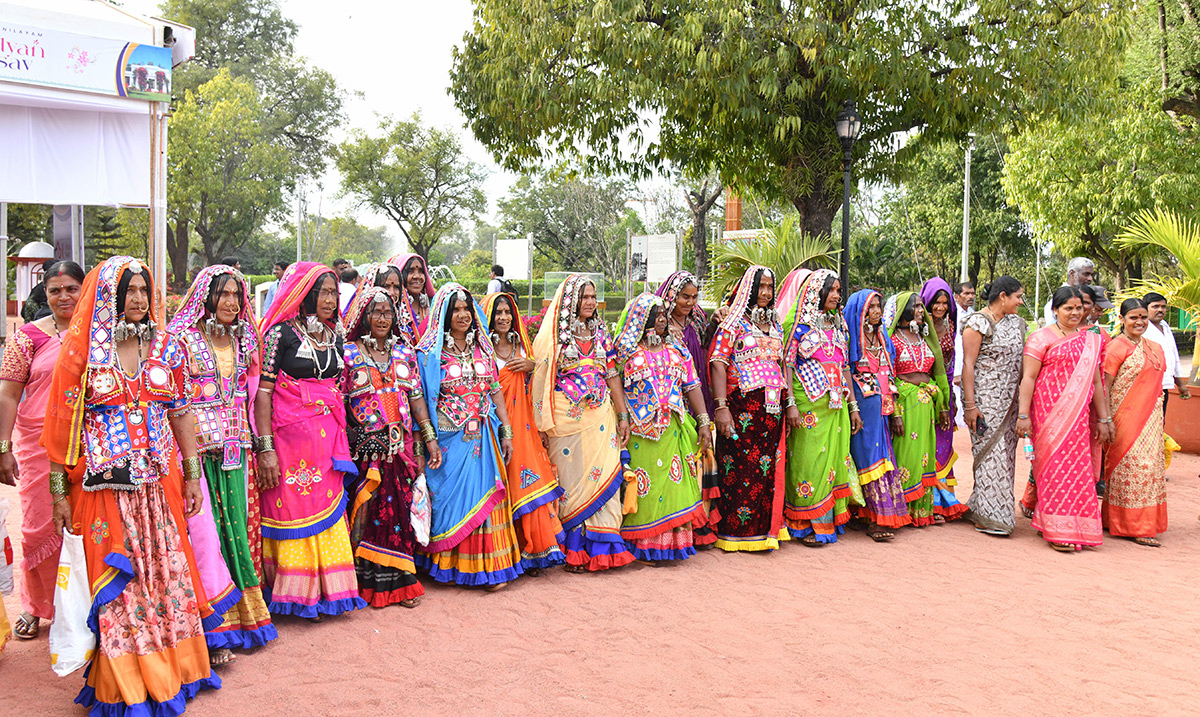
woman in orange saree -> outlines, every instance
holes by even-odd
[[[135,258],[120,256],[108,259],[86,275],[78,308],[66,333],[50,388],[42,442],[49,456],[54,527],[82,535],[92,601],[87,622],[97,636],[97,648],[86,674],[86,685],[75,700],[96,715],[159,714],[179,715],[198,690],[220,688],[220,679],[211,671],[202,620],[222,618],[209,605],[184,525],[201,510],[201,464],[196,452],[193,420],[188,412],[189,384],[183,348],[173,336],[155,328],[149,270]],[[176,453],[181,453],[188,474],[185,482]],[[70,467],[69,485],[63,468]]]
[[[1155,536],[1167,530],[1167,514],[1161,381],[1167,365],[1161,346],[1143,336],[1149,321],[1147,309],[1140,299],[1132,298],[1121,304],[1122,332],[1110,342],[1104,360],[1104,373],[1111,392],[1110,400],[1114,424],[1114,440],[1105,450],[1104,476],[1107,487],[1101,510],[1103,524],[1111,535],[1132,538],[1139,544],[1154,547],[1162,546]]]
[[[514,428],[513,451],[506,467],[506,483],[521,554],[521,561],[526,573],[535,574],[542,569],[566,563],[562,547],[565,536],[558,514],[558,502],[563,493],[550,460],[537,432],[532,406],[531,375],[534,368],[532,345],[514,300],[508,294],[492,293],[485,298],[484,314],[488,321],[489,334],[494,347],[499,380],[510,423]]]
[[[1091,433],[1089,429],[1089,405],[1095,408],[1099,419],[1096,439],[1106,442],[1111,439],[1112,422],[1100,377],[1101,340],[1097,334],[1078,328],[1084,312],[1080,292],[1076,287],[1060,287],[1050,301],[1056,322],[1031,334],[1026,343],[1016,431],[1019,436],[1033,436],[1033,481],[1022,500],[1023,509],[1032,514],[1032,522],[1054,549],[1065,552],[1102,544],[1102,528],[1091,460]]]

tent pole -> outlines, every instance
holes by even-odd
[[[149,263],[154,282],[156,295],[154,299],[160,323],[166,324],[165,305],[167,282],[166,219],[167,201],[166,195],[167,163],[167,103],[155,102],[151,104],[151,201],[150,205],[151,235]]]

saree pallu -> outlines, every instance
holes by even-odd
[[[850,454],[851,429],[848,408],[844,405],[836,410],[830,407],[828,393],[811,402],[802,383],[794,380],[794,394],[802,428],[790,431],[787,437],[786,488],[784,515],[791,537],[802,538],[812,535],[821,543],[835,543],[849,519],[848,503],[851,497],[850,481],[853,464]]]
[[[1102,524],[1114,536],[1151,538],[1167,530],[1168,521],[1166,495],[1164,435],[1161,382],[1165,363],[1159,346],[1143,338],[1131,349],[1128,341],[1119,339],[1110,344],[1104,372],[1115,376],[1110,395],[1115,434],[1114,441],[1106,448],[1105,479],[1107,487],[1101,509]]]
[[[581,403],[578,410],[572,409],[565,399],[554,401],[555,427],[547,433],[550,459],[557,469],[559,483],[563,491],[559,512],[565,535],[564,545],[568,565],[584,567],[591,571],[621,567],[635,560],[621,536],[622,506],[619,490],[623,477],[616,415],[608,397],[598,406]]]
[[[953,470],[957,457],[953,444],[955,425],[953,418],[957,411],[954,393],[950,392],[948,396],[949,411],[952,418],[950,428],[942,429],[935,420],[934,426],[935,446],[935,469],[937,480],[949,487],[952,493],[957,483]]]
[[[1042,362],[1034,390],[1031,414],[1034,452],[1033,475],[1022,502],[1033,514],[1032,525],[1050,542],[1081,546],[1102,544],[1102,524],[1091,459],[1091,437],[1089,429],[1089,406],[1093,397],[1094,374],[1100,358],[1100,340],[1097,335],[1081,330],[1065,338],[1058,338],[1048,326],[1036,332],[1027,339],[1025,354]]]
[[[202,623],[212,616],[188,538],[178,527],[185,525],[181,476],[176,466],[157,483],[146,484],[130,490],[82,490],[83,463],[72,470],[73,531],[82,536],[93,600],[87,623],[97,635],[97,649],[86,673],[86,684],[74,701],[101,715],[140,714],[179,714],[200,689],[219,689],[221,681],[211,668]]]
[[[413,457],[413,440],[411,434],[405,438],[405,453],[382,460],[361,460],[357,463],[360,479],[350,491],[352,502],[350,528],[359,594],[371,607],[383,607],[422,596],[426,592],[416,577],[414,557],[416,540],[411,521],[411,507],[417,466]]]
[[[904,433],[893,440],[896,468],[913,525],[920,527],[935,523],[935,514],[949,520],[960,517],[967,509],[937,480],[935,424],[938,413],[936,399],[939,388],[933,381],[918,385],[899,380],[898,385],[897,403],[902,409]]]
[[[263,548],[263,593],[271,613],[295,615],[310,619],[322,614],[335,615],[366,606],[359,596],[344,513],[346,500],[342,474],[356,475],[357,468],[349,459],[343,400],[335,378],[299,380],[281,373],[273,391],[272,426],[281,475],[278,485],[261,493]]]
[[[892,439],[888,417],[882,414],[882,397],[877,393],[865,398],[859,386],[854,382],[855,399],[859,406],[863,427],[858,433],[850,435],[850,454],[858,472],[858,478],[865,500],[865,507],[858,510],[858,515],[880,526],[894,528],[908,525],[912,522],[894,460]]]
[[[690,416],[681,421],[678,415],[672,414],[670,422],[658,440],[632,434],[627,447],[630,456],[629,467],[636,477],[637,511],[625,516],[621,530],[621,537],[632,546],[635,558],[649,561],[684,560],[695,554],[693,532],[694,524],[705,522],[705,514],[702,506],[698,436],[694,420]]]
[[[558,513],[558,503],[563,493],[535,426],[530,395],[527,391],[527,375],[506,368],[500,370],[498,375],[510,424],[514,429],[513,450],[505,472],[507,495],[512,507],[512,516],[521,553],[521,563],[524,569],[541,569],[563,564],[566,559],[561,546],[566,537]]]
[[[240,592],[240,598],[223,609],[213,608],[224,615],[221,625],[205,632],[210,648],[222,647],[247,649],[264,645],[278,637],[262,594],[261,583],[251,547],[248,501],[250,486],[248,482],[247,457],[243,456],[241,468],[223,469],[221,455],[203,455],[203,468],[206,479],[207,493],[201,515],[212,515],[220,545],[220,552],[233,584]]]
[[[765,388],[749,392],[733,391],[728,396],[728,405],[738,437],[735,441],[723,437],[718,440],[717,459],[721,473],[720,494],[714,504],[712,521],[716,524],[717,546],[726,551],[760,551],[778,549],[780,539],[789,538],[783,519],[783,506],[785,489],[784,452],[784,417],[766,412]]]
[[[485,418],[474,421],[481,429],[470,433],[465,428],[457,431],[438,429],[438,441],[443,457],[443,464],[437,469],[427,469],[426,476],[431,497],[432,525],[429,545],[417,552],[416,561],[437,582],[473,586],[496,585],[514,580],[522,574],[521,558],[503,482],[504,471],[500,449],[495,437],[498,421]]]

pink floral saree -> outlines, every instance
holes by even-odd
[[[1077,546],[1102,544],[1102,528],[1091,458],[1092,438],[1089,423],[1089,408],[1093,395],[1095,373],[1101,357],[1101,337],[1092,332],[1080,331],[1060,339],[1051,327],[1046,327],[1032,334],[1027,341],[1024,355],[1042,363],[1034,390],[1031,415],[1034,455],[1033,470],[1036,494],[1028,490],[1022,503],[1034,512],[1032,523],[1048,542],[1071,544]]]

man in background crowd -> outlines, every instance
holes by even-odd
[[[360,279],[359,272],[347,263],[340,272],[339,293],[339,311],[344,314],[355,294]]]
[[[501,265],[495,264],[491,267],[490,279],[486,289],[487,294],[499,293],[503,290],[504,283],[502,279],[504,275],[504,269]]]
[[[230,266],[236,270],[240,272],[241,268],[240,259],[234,256],[227,256],[223,258],[219,263],[224,264]]]
[[[1084,257],[1074,257],[1068,262],[1067,281],[1061,286],[1078,286],[1082,284],[1093,284],[1095,276],[1095,265],[1091,259]],[[1049,300],[1045,305],[1043,326],[1053,323],[1055,321]]]
[[[956,335],[961,334],[962,329],[964,322],[968,315],[974,311],[973,307],[975,302],[976,290],[973,283],[969,281],[961,281],[953,286],[954,299],[958,306],[956,331]]]
[[[289,265],[287,261],[277,261],[273,266],[273,273],[277,280],[269,283],[262,310],[262,314],[264,315],[273,302],[283,274]]]
[[[1167,302],[1164,296],[1156,292],[1152,292],[1145,295],[1143,299],[1147,306],[1150,321],[1144,335],[1161,346],[1166,360],[1166,368],[1163,379],[1163,409],[1165,413],[1169,395],[1169,389],[1173,386],[1177,387],[1181,400],[1190,399],[1190,391],[1187,385],[1188,371],[1182,365],[1177,345],[1171,328],[1166,320]]]

